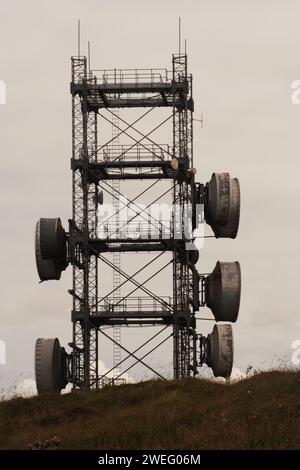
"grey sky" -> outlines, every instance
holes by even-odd
[[[240,231],[237,240],[207,240],[197,269],[204,272],[212,270],[217,260],[241,262],[243,281],[242,300],[239,319],[235,327],[235,366],[243,368],[252,363],[259,367],[271,365],[274,357],[290,356],[292,340],[300,339],[300,322],[297,301],[299,282],[299,159],[300,142],[299,138],[300,106],[291,104],[291,82],[300,78],[300,31],[299,27],[300,5],[297,1],[238,0],[182,1],[109,0],[65,1],[2,0],[0,7],[0,79],[5,81],[7,89],[7,105],[0,105],[0,123],[1,171],[0,175],[1,247],[1,262],[0,339],[7,343],[7,366],[0,366],[0,387],[7,387],[21,374],[32,376],[34,343],[37,336],[59,336],[64,346],[71,339],[70,298],[66,292],[71,283],[71,270],[64,274],[61,281],[38,285],[33,248],[33,226],[39,217],[61,217],[65,224],[71,213],[71,174],[70,170],[71,138],[70,56],[76,53],[76,21],[81,17],[82,33],[82,48],[90,39],[92,46],[92,66],[96,68],[171,67],[171,54],[177,51],[177,18],[182,16],[182,35],[188,39],[189,68],[194,76],[195,117],[204,116],[204,128],[195,122],[194,136],[195,162],[201,182],[207,181],[213,171],[227,171],[241,180],[242,206]],[[103,345],[103,361],[109,365],[111,349]],[[129,344],[135,345],[137,331],[128,332]],[[163,358],[155,357],[154,361],[164,363]]]

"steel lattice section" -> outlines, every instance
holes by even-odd
[[[179,253],[175,251],[173,257],[173,262],[174,314],[175,318],[173,330],[174,332],[174,343],[173,347],[174,351],[174,378],[181,378],[186,377],[196,373],[196,368],[194,364],[194,357],[191,351],[190,344],[190,336],[195,336],[195,322],[189,320],[190,314],[188,317],[187,324],[182,324],[177,316],[180,311],[189,311],[189,296],[191,280],[191,274],[188,266],[179,259]],[[193,153],[192,140],[193,132],[192,109],[189,110],[188,101],[191,96],[185,96],[183,104],[180,108],[176,105],[174,97],[173,114],[173,140],[174,156],[180,161],[186,161],[187,167],[191,169],[193,162]],[[187,181],[174,181],[174,203],[175,207],[174,224],[174,237],[177,229],[181,230],[184,242],[190,230],[187,224],[191,204],[190,187]],[[173,55],[173,81],[180,81],[192,84],[191,83],[192,78],[187,75],[187,58],[185,54],[183,55]]]
[[[155,320],[158,325],[168,319],[173,329],[174,378],[187,377],[196,373],[195,338],[196,339],[194,314],[190,304],[190,299],[194,286],[190,267],[181,255],[186,252],[186,243],[192,238],[192,232],[189,222],[191,207],[191,181],[181,177],[175,178],[168,174],[172,157],[185,166],[182,175],[192,175],[193,151],[192,142],[193,134],[192,123],[192,79],[187,74],[187,62],[186,55],[173,55],[172,81],[165,75],[166,82],[161,83],[161,72],[139,71],[141,77],[145,77],[145,88],[151,91],[153,87],[161,88],[161,98],[150,99],[131,97],[130,90],[122,104],[114,86],[119,88],[122,93],[131,87],[130,77],[128,86],[126,72],[119,71],[120,83],[116,83],[116,71],[112,75],[112,82],[110,72],[103,71],[103,85],[99,85],[96,77],[91,72],[87,73],[85,58],[72,58],[73,131],[73,219],[70,224],[70,237],[72,250],[70,254],[73,266],[73,309],[74,319],[73,350],[75,369],[75,385],[79,388],[91,388],[99,385],[97,349],[98,333],[101,329],[101,308],[105,310],[105,305],[99,304],[98,295],[98,259],[102,260],[114,270],[114,278],[122,276],[134,283],[135,287],[132,292],[141,289],[156,305],[161,305],[163,318]],[[173,295],[167,310],[165,302],[158,295],[144,287],[102,256],[103,247],[98,237],[97,199],[99,189],[98,185],[110,194],[114,186],[119,188],[118,184],[111,186],[106,181],[130,178],[130,173],[126,173],[126,166],[131,164],[126,154],[135,156],[140,166],[139,175],[141,179],[152,178],[171,177],[173,192],[173,212],[170,232],[173,243]],[[172,115],[166,119],[145,135],[122,119],[123,128],[117,121],[119,107],[139,107],[144,105],[155,107],[172,106]],[[118,138],[118,133],[131,137],[126,129],[132,129],[139,133],[141,137],[125,148],[120,147],[121,159],[119,155],[119,143],[114,142],[113,160],[109,156],[104,167],[97,148],[97,116],[98,112],[102,119],[115,126],[114,138]],[[173,117],[173,149],[158,144],[147,136]],[[121,325],[122,318],[118,319],[118,310],[122,316],[126,298],[113,301],[116,319],[104,320],[104,324]],[[128,250],[129,246],[110,239],[104,251],[116,253]],[[151,244],[135,246],[136,251],[169,250],[162,240],[160,245]],[[147,166],[147,153],[150,149],[153,171],[142,173],[143,163]],[[143,309],[144,304],[139,297],[137,305],[145,317],[140,324],[147,324],[147,316]],[[100,156],[104,151],[108,155],[110,151],[110,141],[100,147]],[[107,107],[111,118],[107,118],[99,109]],[[106,96],[101,86],[110,90]],[[156,173],[161,159],[161,173]],[[132,322],[129,315],[124,324]],[[145,219],[148,224],[153,226],[153,221]],[[134,122],[141,121],[147,112]],[[114,296],[118,298],[118,291],[113,290]],[[114,114],[109,108],[118,109]],[[147,146],[143,141],[148,139]],[[116,201],[112,205],[117,208]],[[116,231],[119,238],[121,232]],[[117,348],[117,340],[113,345]],[[117,159],[116,166],[112,165]],[[135,206],[131,200],[131,207]]]
[[[97,309],[98,295],[98,277],[97,273],[98,257],[89,255],[89,238],[96,238],[97,212],[97,185],[88,181],[87,167],[82,169],[73,170],[73,217],[70,229],[71,236],[81,234],[81,242],[80,247],[73,244],[74,253],[70,254],[76,260],[73,264],[73,311],[82,313],[82,319],[73,323],[73,353],[76,358],[75,365],[76,386],[80,388],[89,388],[97,386],[98,364],[97,331],[90,322],[89,316]],[[86,105],[86,97],[75,93],[72,97],[72,129],[73,151],[72,156],[74,160],[83,160],[86,164],[97,161],[97,112],[88,112]],[[86,83],[89,79],[87,75],[87,63],[86,58],[76,58],[72,57],[72,83]]]

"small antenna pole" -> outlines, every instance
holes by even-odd
[[[80,19],[78,19],[78,57],[80,57]]]
[[[185,39],[185,56],[187,53],[187,39]]]
[[[179,56],[181,53],[181,17],[179,17],[179,32],[178,30],[179,36]]]
[[[88,70],[90,75],[90,70],[91,72],[90,67],[90,41],[88,41]]]

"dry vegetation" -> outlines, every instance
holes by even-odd
[[[0,403],[0,449],[25,449],[29,446],[68,449],[277,449],[300,449],[300,372],[274,372],[258,374],[232,385],[224,385],[203,380],[186,380],[179,382],[172,381],[168,382],[154,381],[103,389],[97,392],[81,393],[74,393],[57,397],[52,396],[36,397],[28,399],[18,398]]]

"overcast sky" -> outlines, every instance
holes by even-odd
[[[271,367],[276,359],[290,360],[292,340],[300,339],[300,325],[298,301],[300,255],[299,250],[300,213],[299,200],[300,106],[291,104],[291,83],[300,78],[300,5],[299,1],[243,0],[163,0],[80,0],[34,0],[2,0],[0,6],[0,79],[6,83],[6,105],[0,104],[0,172],[1,252],[0,340],[5,341],[7,348],[7,366],[0,365],[0,388],[9,386],[22,377],[33,377],[33,351],[35,339],[40,336],[58,336],[65,347],[71,339],[70,307],[71,300],[67,292],[71,282],[71,269],[64,273],[60,282],[38,284],[33,247],[35,221],[41,217],[61,217],[65,226],[71,214],[71,133],[70,56],[76,53],[77,18],[81,18],[83,50],[90,39],[92,46],[92,67],[97,68],[171,68],[171,55],[178,50],[177,28],[178,16],[182,17],[182,36],[187,38],[189,68],[194,77],[195,118],[204,117],[204,127],[195,122],[194,136],[195,162],[198,178],[203,182],[209,180],[212,172],[229,171],[231,175],[240,179],[242,199],[240,232],[236,240],[207,240],[197,266],[200,272],[211,272],[217,260],[241,262],[243,280],[242,299],[239,320],[234,326],[236,367],[244,369],[251,364],[258,368]],[[129,332],[126,328],[124,336],[129,347],[138,344],[139,329]],[[111,359],[111,347],[104,343],[101,352],[103,362],[109,367]],[[166,370],[168,366],[163,357],[156,356],[152,359],[156,365]],[[209,331],[213,326],[204,324],[203,332]],[[145,377],[141,368],[135,377]]]

